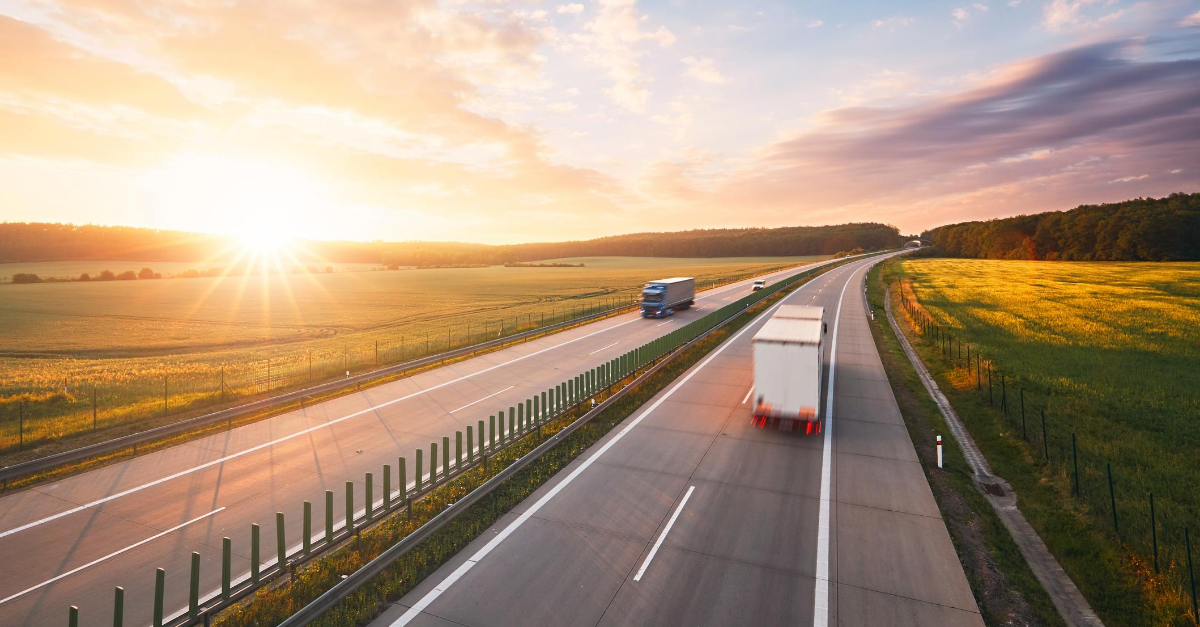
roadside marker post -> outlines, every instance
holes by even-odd
[[[251,579],[253,583],[258,583],[260,579],[260,528],[258,524],[251,524]]]
[[[79,610],[77,606],[69,606],[69,627],[79,627]]]
[[[938,435],[936,438],[937,460],[937,464],[939,469],[943,468],[942,436]]]

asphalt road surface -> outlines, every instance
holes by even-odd
[[[696,307],[662,320],[643,319],[636,313],[615,317],[446,366],[340,398],[0,498],[0,626],[66,625],[69,605],[79,606],[82,626],[112,625],[113,587],[125,587],[125,625],[150,624],[156,567],[166,568],[166,613],[170,615],[187,606],[190,553],[201,554],[201,595],[219,588],[222,537],[233,539],[233,579],[249,573],[250,525],[261,524],[263,562],[275,560],[275,512],[285,512],[288,547],[300,543],[302,501],[312,501],[314,528],[323,528],[325,489],[335,492],[334,516],[339,527],[344,519],[344,482],[355,481],[358,507],[362,507],[365,472],[376,473],[376,499],[381,498],[381,468],[404,455],[413,474],[414,452],[508,407],[749,293],[752,279],[698,294]],[[801,271],[797,269],[768,275],[775,279]]]
[[[760,429],[751,425],[752,337],[767,315],[733,336],[381,616],[374,626],[641,625],[814,625],[879,626],[984,625],[977,606],[905,428],[869,330],[863,291],[863,276],[875,259],[865,259],[831,272],[800,288],[786,302],[824,306],[831,340],[826,342],[826,408],[833,412],[820,436]]]

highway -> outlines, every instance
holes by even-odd
[[[124,586],[126,625],[150,624],[155,568],[166,568],[167,616],[187,606],[190,553],[201,554],[201,595],[219,588],[222,537],[233,539],[234,579],[249,573],[250,526],[261,524],[263,562],[274,561],[275,512],[285,512],[288,546],[300,543],[302,501],[312,501],[314,527],[320,528],[325,517],[324,491],[334,491],[334,520],[344,521],[344,484],[356,482],[357,505],[361,508],[365,472],[376,473],[375,497],[379,499],[383,464],[395,466],[398,455],[408,457],[411,478],[415,451],[494,414],[749,293],[751,279],[698,294],[696,307],[662,320],[647,320],[632,312],[438,368],[289,413],[0,497],[0,626],[66,625],[68,605],[79,606],[82,626],[112,625],[113,586]],[[780,278],[802,270],[793,269],[768,276]]]
[[[865,259],[832,271],[797,290],[784,302],[824,306],[831,340],[826,342],[826,429],[819,436],[760,429],[751,425],[752,336],[768,316],[761,316],[702,360],[378,618],[373,627],[553,625],[887,625],[892,626],[983,625],[979,611],[906,430],[871,336],[862,289],[864,273],[877,259]]]

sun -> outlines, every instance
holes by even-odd
[[[249,228],[238,236],[243,248],[249,253],[264,256],[275,256],[288,250],[290,245],[290,238],[276,229],[270,228],[254,227]]]

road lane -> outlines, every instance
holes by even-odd
[[[396,465],[397,456],[407,456],[412,477],[413,452],[527,398],[607,360],[603,350],[614,341],[634,347],[671,330],[631,313],[445,366],[283,415],[0,498],[0,553],[7,563],[22,563],[22,569],[0,569],[0,600],[50,580],[158,534],[156,539],[0,604],[0,625],[43,625],[61,622],[70,603],[81,606],[84,625],[111,624],[112,586],[126,587],[126,616],[132,621],[148,620],[154,568],[165,567],[168,573],[168,612],[186,604],[186,579],[190,551],[202,553],[202,591],[218,587],[221,538],[233,539],[235,577],[249,570],[249,524],[261,523],[265,556],[274,553],[274,512],[286,513],[288,545],[299,543],[301,502],[313,501],[315,521],[324,520],[324,490],[335,492],[335,520],[344,519],[344,482],[354,481],[361,510],[364,472],[380,473],[384,464]],[[747,294],[749,280],[699,294],[697,301],[719,305]],[[225,508],[197,523],[172,531],[178,525],[219,508]],[[692,310],[675,314],[682,323],[703,315]],[[777,278],[799,270],[773,274]]]
[[[838,269],[797,290],[788,300],[821,304],[831,316],[842,299],[842,315],[833,328],[839,338],[828,451],[823,438],[754,428],[742,399],[753,378],[750,339],[766,317],[747,326],[513,511],[379,618],[376,626],[441,625],[818,624],[821,606],[828,625],[983,625],[978,610],[900,417],[867,326],[861,291],[862,278],[873,259]],[[829,509],[827,586],[818,586],[819,523],[822,500],[822,464],[830,466],[825,496]],[[633,580],[660,536],[662,541],[642,579]],[[665,534],[674,511],[681,513]]]

